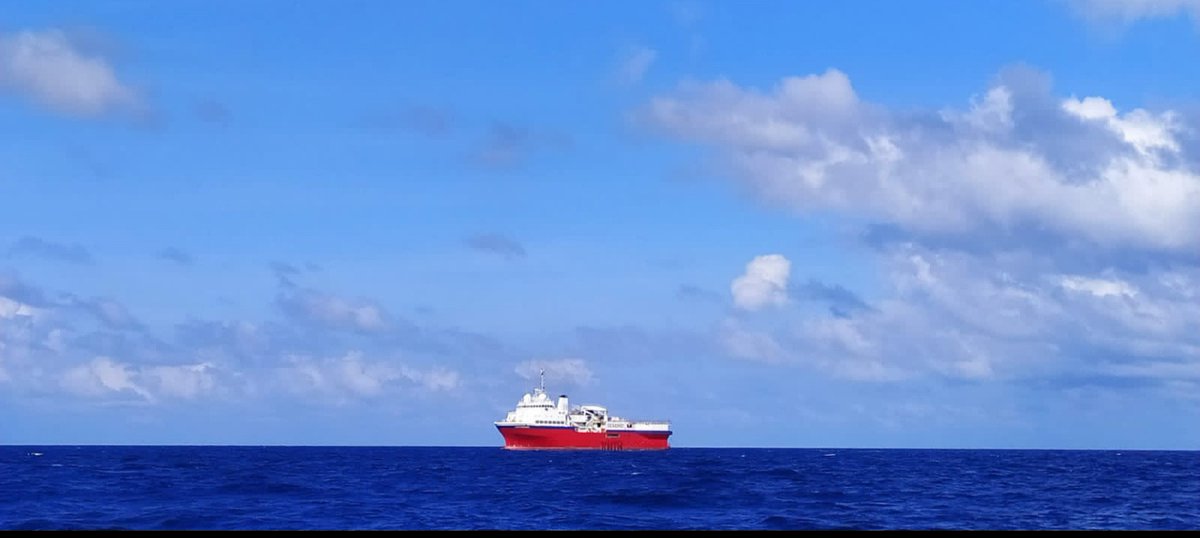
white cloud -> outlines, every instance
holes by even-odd
[[[376,363],[363,363],[360,353],[353,352],[335,362],[327,371],[347,389],[361,395],[374,395],[380,392],[383,384],[401,378],[399,370],[386,364]]]
[[[1081,100],[1073,98],[1064,99],[1062,106],[1064,110],[1082,119],[1101,122],[1144,155],[1153,158],[1155,150],[1163,150],[1169,152],[1178,152],[1180,148],[1175,138],[1176,133],[1179,129],[1174,112],[1170,112],[1154,115],[1142,109],[1137,109],[1120,116],[1110,101],[1100,97],[1087,97]]]
[[[43,290],[5,272],[0,272],[0,382],[6,388],[0,393],[34,405],[66,395],[69,405],[117,404],[160,405],[153,413],[170,413],[169,407],[189,401],[198,402],[312,401],[321,406],[376,398],[389,401],[429,400],[428,395],[456,391],[465,381],[457,365],[498,350],[494,338],[455,328],[418,327],[391,320],[373,301],[345,299],[281,282],[276,304],[297,323],[229,321],[225,322],[188,319],[167,328],[174,334],[161,338],[154,329],[170,319],[143,326],[118,300],[105,298],[81,299],[73,293]],[[391,359],[400,351],[413,354],[413,361]],[[344,329],[350,332],[325,331],[321,328]]]
[[[789,277],[791,264],[787,258],[778,254],[769,254],[756,257],[746,265],[745,273],[731,281],[731,291],[735,305],[746,310],[758,310],[764,307],[782,305],[787,302],[787,282]]]
[[[300,356],[289,357],[289,365],[280,369],[281,378],[288,390],[304,394],[315,392],[337,397],[374,397],[408,386],[415,385],[429,391],[449,391],[459,387],[459,374],[455,371],[440,367],[421,369],[393,362],[366,360],[362,352],[352,351],[342,356],[323,360]]]
[[[136,371],[127,364],[117,362],[107,357],[98,357],[89,362],[69,369],[62,376],[62,386],[69,391],[83,396],[98,397],[109,396],[113,393],[121,393],[126,392],[147,401],[155,401],[154,396],[142,386],[135,382]]]
[[[1178,269],[1166,274],[1105,271],[1091,276],[1051,274],[1045,269],[1046,260],[1036,254],[1016,252],[986,253],[935,251],[914,244],[883,251],[880,262],[888,283],[870,309],[848,317],[827,317],[790,309],[769,320],[725,320],[717,335],[731,357],[805,366],[835,377],[866,381],[894,381],[934,376],[978,381],[1070,378],[1081,380],[1118,376],[1168,380],[1190,376],[1200,368],[1200,301],[1195,300],[1200,268]]]
[[[630,85],[641,81],[644,76],[657,57],[658,53],[654,50],[646,47],[638,46],[627,52],[621,62],[617,75],[619,81],[623,84]]]
[[[718,342],[731,357],[770,364],[801,364],[824,372],[834,377],[853,380],[878,382],[903,380],[911,376],[905,368],[889,362],[889,357],[874,339],[863,333],[873,328],[864,326],[861,321],[836,318],[810,318],[802,321],[799,325],[770,329],[751,327],[734,318],[727,318],[720,323],[717,335]]]
[[[544,359],[524,361],[515,367],[514,372],[525,379],[538,380],[540,370],[545,370],[548,381],[552,383],[562,383],[579,386],[587,385],[593,380],[593,373],[582,358],[566,358],[564,359],[548,360]]]
[[[40,290],[27,285],[15,278],[0,273],[0,381],[13,381],[14,390],[23,390],[29,387],[27,371],[42,369],[41,358],[45,355],[56,353],[63,333],[56,326],[59,322],[51,304],[45,300]]]
[[[831,69],[824,74],[784,78],[768,93],[737,86],[727,81],[684,85],[674,94],[653,99],[639,114],[639,120],[668,135],[713,147],[736,176],[765,200],[805,213],[832,212],[892,225],[916,234],[964,237],[1013,233],[1026,227],[1111,249],[1132,248],[1171,252],[1190,252],[1200,247],[1200,175],[1190,167],[1178,134],[1186,130],[1174,112],[1153,113],[1139,109],[1121,113],[1101,98],[1055,101],[1045,90],[1033,89],[1018,77],[1003,78],[964,112],[896,112],[859,100],[846,75]]]
[[[456,389],[460,384],[460,377],[459,373],[453,370],[441,367],[434,367],[429,369],[423,370],[407,367],[401,369],[402,374],[409,380],[419,384],[427,390],[432,391],[448,391]]]
[[[62,31],[53,29],[41,31],[23,31],[0,36],[0,87],[19,92],[48,107],[65,114],[80,116],[98,116],[112,111],[139,106],[139,98],[134,91],[119,80],[111,65],[103,58],[78,50]]]
[[[11,319],[21,317],[35,318],[42,314],[42,310],[21,302],[2,295],[0,295],[0,319]]]
[[[383,332],[385,314],[371,302],[348,300],[284,284],[278,300],[287,312],[303,324],[191,321],[177,325],[174,340],[160,340],[150,328],[137,323],[121,304],[111,299],[82,300],[70,293],[47,294],[9,275],[0,274],[0,381],[22,394],[40,397],[60,392],[108,402],[153,404],[179,400],[202,400],[323,395],[326,403],[361,398],[453,391],[463,383],[459,371],[440,365],[425,366],[369,358],[374,352],[399,346],[444,359],[492,347],[492,340],[462,330],[422,330]],[[335,345],[342,338],[353,341],[367,352],[351,351],[328,358],[306,356],[303,350]],[[333,334],[313,330],[313,325],[354,330],[359,334]],[[118,330],[133,327],[136,331]]]
[[[144,368],[141,372],[141,377],[151,383],[158,395],[186,399],[193,399],[211,392],[216,388],[216,379],[214,373],[214,365],[207,363],[200,364],[169,366],[155,366]]]
[[[347,329],[363,332],[379,332],[388,329],[387,316],[380,306],[370,301],[348,299],[310,289],[289,289],[277,298],[277,304],[289,315],[300,320],[333,328]]]
[[[962,120],[974,128],[983,131],[1003,131],[1011,129],[1013,125],[1012,115],[1013,109],[1011,91],[1004,86],[991,88],[982,100],[973,100],[970,110],[962,116]],[[948,112],[948,118],[953,122],[954,112]]]
[[[731,176],[765,199],[801,213],[819,213],[884,225],[899,237],[874,244],[886,284],[863,310],[817,315],[786,299],[790,269],[782,257],[774,263],[752,262],[732,286],[734,305],[745,311],[781,306],[771,317],[729,318],[718,327],[716,337],[729,357],[812,368],[834,377],[867,381],[895,381],[934,376],[976,381],[1067,378],[1077,380],[1153,374],[1182,376],[1200,364],[1200,305],[1194,257],[1200,245],[1200,176],[1194,168],[1195,148],[1183,142],[1196,129],[1172,111],[1120,110],[1105,98],[1054,98],[1043,79],[1023,71],[1001,73],[997,83],[962,109],[896,112],[859,100],[846,75],[832,69],[822,74],[782,79],[769,93],[743,88],[726,81],[684,85],[674,94],[654,99],[640,113],[640,120],[667,135],[708,146],[731,167]],[[1121,268],[1132,261],[1147,264],[1139,269]]]
[[[214,391],[218,387],[213,364],[204,363],[187,365],[135,365],[116,361],[108,357],[101,356],[84,363],[66,369],[61,375],[60,384],[62,388],[77,395],[95,398],[131,398],[149,403],[159,402],[164,398],[194,399]]]
[[[1100,278],[1092,278],[1080,276],[1064,276],[1061,281],[1062,287],[1072,291],[1088,293],[1097,297],[1120,296],[1134,297],[1138,291],[1129,284],[1123,281],[1115,279],[1111,280]]]

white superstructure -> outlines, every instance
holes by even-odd
[[[508,412],[504,420],[495,422],[497,426],[551,427],[568,428],[581,432],[625,431],[670,432],[670,421],[637,421],[609,415],[606,407],[591,405],[583,405],[570,409],[567,395],[560,395],[555,402],[546,394],[544,386],[544,371],[541,371],[541,384],[530,392],[523,395],[513,411]]]

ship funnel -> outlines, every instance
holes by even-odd
[[[557,409],[560,411],[565,412],[569,411],[568,403],[568,399],[567,395],[563,394],[558,397],[557,405]]]

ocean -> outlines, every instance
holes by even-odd
[[[657,452],[513,452],[498,448],[366,447],[4,446],[0,448],[0,529],[1200,529],[1200,452],[1152,451],[780,449],[678,448]]]

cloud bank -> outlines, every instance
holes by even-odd
[[[1103,97],[1052,97],[1041,74],[1019,69],[1002,73],[997,84],[963,109],[901,114],[859,99],[846,74],[832,69],[821,74],[786,78],[768,93],[739,87],[727,81],[684,85],[676,95],[654,98],[640,118],[664,134],[716,148],[734,174],[767,200],[803,212],[831,211],[896,226],[909,233],[952,239],[986,236],[994,239],[1035,229],[1052,239],[1086,243],[1088,248],[1128,248],[1164,252],[1185,252],[1200,245],[1200,177],[1187,165],[1197,156],[1184,153],[1183,139],[1193,136],[1177,114],[1136,109],[1122,113]]]
[[[767,203],[802,214],[839,215],[849,223],[862,223],[863,238],[876,254],[883,290],[878,297],[863,298],[841,286],[812,281],[788,293],[790,272],[805,273],[778,254],[756,257],[732,283],[733,305],[743,312],[775,307],[780,311],[768,320],[734,313],[716,329],[729,356],[771,363],[802,364],[837,377],[882,382],[931,376],[964,381],[1007,380],[1065,383],[1148,383],[1161,389],[1200,386],[1200,305],[1194,299],[1200,287],[1200,184],[1196,126],[1175,110],[1124,109],[1100,96],[1053,95],[1048,75],[1020,66],[1002,71],[990,86],[961,106],[929,110],[896,110],[860,99],[847,75],[837,70],[785,79],[766,91],[724,81],[682,84],[675,92],[652,99],[635,116],[642,124],[667,137],[706,147],[728,175]],[[811,300],[830,304],[829,313],[804,307]]]
[[[175,326],[175,334],[160,338],[136,318],[122,303],[110,298],[82,298],[70,293],[49,294],[10,273],[0,273],[0,385],[5,395],[28,398],[74,398],[86,403],[155,405],[216,399],[235,401],[266,397],[286,397],[343,404],[369,398],[391,398],[456,390],[462,385],[460,374],[436,358],[474,354],[489,344],[468,333],[411,327],[402,320],[393,320],[373,301],[347,299],[328,292],[281,282],[277,301],[282,319],[261,322],[188,320]]]

